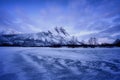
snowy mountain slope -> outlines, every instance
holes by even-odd
[[[80,44],[79,43],[77,40],[75,41],[74,41],[75,39],[74,39],[69,35],[68,34],[65,30],[61,28],[57,28],[57,32],[56,30],[53,32],[49,31],[45,32],[34,33],[22,34],[4,34],[0,36],[0,44],[7,45],[22,46],[49,46],[58,45],[62,45],[71,44],[73,42],[76,44]]]
[[[13,29],[0,29],[0,35],[10,35],[15,34],[19,34],[22,33]]]

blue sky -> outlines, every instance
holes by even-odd
[[[78,36],[81,39],[86,39],[90,37],[96,37],[104,41],[110,41],[117,38],[120,38],[120,0],[0,0],[0,29],[13,29],[20,32],[26,33],[26,32],[30,33],[49,30],[52,29],[57,26],[60,27],[64,27],[70,34]]]

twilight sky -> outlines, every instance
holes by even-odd
[[[104,42],[105,41],[112,41],[113,39],[120,38],[120,0],[0,0],[0,28],[1,30],[4,29],[6,30],[11,29],[24,33],[29,32],[27,33],[36,32],[50,30],[57,26],[60,27],[64,27],[70,34],[78,36],[81,39],[86,39],[90,37],[96,37],[100,40]]]

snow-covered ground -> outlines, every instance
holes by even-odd
[[[120,80],[120,48],[38,48],[31,48],[13,47],[0,47],[0,80]]]

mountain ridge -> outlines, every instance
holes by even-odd
[[[80,44],[78,40],[74,38],[75,39],[72,39],[73,37],[67,33],[67,31],[61,27],[60,28],[56,27],[55,26],[54,32],[52,32],[49,30],[45,32],[31,33],[26,33],[26,34],[24,33],[18,34],[19,33],[15,34],[11,33],[13,34],[2,34],[0,37],[1,37],[0,40],[0,44],[9,45],[25,46],[48,46],[59,45],[59,46],[71,44]]]

